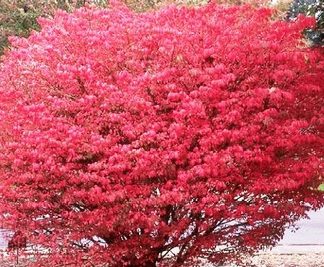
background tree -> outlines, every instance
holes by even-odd
[[[53,20],[40,19],[42,30],[34,33],[27,39],[11,37],[12,47],[4,56],[0,69],[0,213],[5,227],[25,237],[29,246],[36,245],[48,251],[47,257],[35,257],[34,266],[50,266],[65,265],[154,266],[158,263],[167,266],[194,266],[199,257],[215,263],[235,261],[262,248],[276,244],[286,229],[310,210],[322,207],[324,202],[323,193],[317,189],[322,182],[323,139],[321,135],[323,122],[323,55],[321,50],[308,48],[302,39],[302,29],[312,26],[312,20],[301,17],[293,22],[272,20],[271,10],[242,6],[227,7],[210,4],[199,8],[170,7],[157,11],[137,14],[122,6],[106,10],[83,8],[72,13],[58,12]],[[178,251],[170,262],[166,262],[167,252]]]
[[[307,38],[315,45],[324,45],[324,2],[321,0],[297,0],[293,1],[287,15],[289,19],[294,19],[299,14],[304,14],[308,16],[312,16],[315,17],[316,21],[316,28],[314,29],[308,29],[305,33]]]
[[[33,30],[39,30],[39,26],[36,19],[41,16],[46,17],[50,17],[59,9],[71,12],[76,8],[84,6],[89,1],[83,0],[46,0],[48,1],[40,0],[11,0],[9,1],[0,1],[0,55],[2,54],[4,49],[8,46],[8,36],[13,36],[13,35],[25,37],[29,36],[30,32]],[[105,7],[107,3],[107,0],[92,0],[91,3],[97,6]]]

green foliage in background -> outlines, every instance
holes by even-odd
[[[77,8],[84,6],[87,2],[87,0],[49,0],[45,1],[41,0],[0,0],[0,54],[2,54],[4,50],[8,45],[8,36],[12,35],[26,37],[29,35],[32,30],[38,30],[39,26],[36,19],[40,16],[51,17],[58,8],[69,12]],[[107,0],[93,0],[92,3],[98,6],[107,6]]]
[[[324,192],[324,184],[321,184],[318,188],[318,190]]]
[[[31,9],[27,6],[17,2],[17,6],[10,3],[0,2],[0,54],[3,50],[8,44],[7,36],[11,35],[28,36],[29,32],[34,29],[37,31],[38,27],[36,19],[40,14],[37,10]]]

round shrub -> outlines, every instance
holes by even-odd
[[[0,148],[0,210],[5,227],[26,237],[28,246],[34,245],[35,257],[32,266],[134,266],[194,266],[199,258],[212,262],[239,261],[241,257],[277,243],[282,237],[285,229],[312,209],[319,209],[324,203],[323,193],[316,189],[322,182],[320,165],[323,157],[323,63],[323,51],[307,48],[302,38],[303,29],[312,25],[313,21],[301,16],[294,22],[271,20],[271,10],[247,6],[225,7],[213,3],[199,8],[168,7],[158,11],[136,14],[123,7],[102,10],[83,8],[72,13],[58,12],[53,20],[40,19],[41,31],[33,33],[28,39],[12,38],[12,48],[3,58],[0,69]]]

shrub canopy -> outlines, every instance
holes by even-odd
[[[105,263],[111,266],[154,266],[158,263],[163,264],[168,251],[178,251],[167,266],[194,265],[197,259],[205,258],[212,262],[237,261],[241,256],[275,244],[282,236],[285,228],[312,209],[319,209],[324,204],[323,193],[315,189],[322,183],[320,166],[323,154],[323,140],[320,135],[323,125],[323,55],[320,50],[308,49],[301,38],[303,29],[314,22],[301,16],[294,22],[271,20],[271,10],[247,6],[223,7],[212,3],[199,8],[168,7],[158,11],[136,14],[123,7],[102,10],[83,8],[72,13],[58,12],[53,20],[40,19],[42,30],[26,39],[12,38],[12,50],[6,53],[0,68],[0,149],[0,210],[5,227],[26,236],[28,244],[47,250],[47,257],[39,257],[30,265],[53,266],[69,263],[76,266]]]

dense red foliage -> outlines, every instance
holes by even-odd
[[[193,265],[198,256],[212,261],[235,260],[240,256],[274,244],[282,237],[284,229],[310,210],[323,206],[323,194],[315,190],[321,182],[320,168],[323,140],[320,136],[323,125],[323,57],[319,50],[309,50],[300,39],[302,30],[313,22],[301,17],[295,22],[273,21],[269,10],[244,6],[227,8],[210,4],[197,9],[169,7],[160,11],[137,14],[122,8],[110,10],[80,9],[72,14],[58,13],[52,21],[41,21],[43,31],[34,34],[28,39],[13,39],[13,50],[6,54],[1,65],[0,93],[1,165],[0,211],[7,228],[27,236],[28,243],[47,248],[48,257],[39,259],[34,265],[51,266],[67,263],[77,266],[106,263],[110,266],[154,266],[158,262],[163,263],[167,251],[178,248],[174,265]]]

